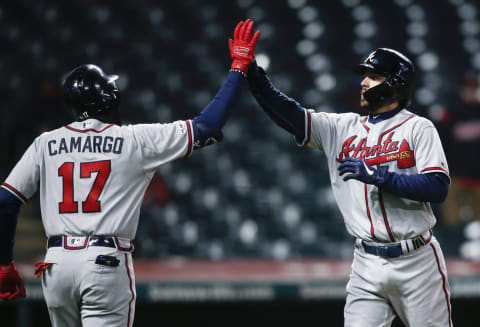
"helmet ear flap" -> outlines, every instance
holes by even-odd
[[[392,92],[392,101],[410,98],[409,89],[406,82],[405,81],[401,76],[392,75],[390,76],[389,76],[385,82],[389,85]]]
[[[364,98],[371,104],[370,107],[373,108],[377,108],[381,106],[398,100],[403,99],[408,96],[405,92],[405,87],[406,83],[401,77],[393,75],[389,75],[385,81],[378,85],[367,90],[364,94]]]
[[[394,92],[392,87],[386,82],[388,81],[384,81],[384,82],[376,86],[369,89],[364,92],[364,97],[370,104],[374,104],[381,105],[385,103],[394,97]]]
[[[102,98],[102,100],[106,109],[108,109],[112,110],[117,108],[119,104],[119,97],[120,93],[117,88],[110,90],[107,94],[106,92]]]

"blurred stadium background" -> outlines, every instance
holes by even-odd
[[[458,326],[471,326],[480,297],[480,138],[480,2],[471,0],[420,1],[416,0],[344,0],[218,1],[196,0],[166,1],[15,0],[0,3],[1,72],[0,175],[2,181],[27,147],[39,133],[65,125],[71,118],[59,102],[59,82],[63,74],[82,63],[97,63],[108,73],[120,74],[121,112],[124,122],[164,122],[192,118],[206,106],[224,81],[230,64],[227,41],[239,19],[252,18],[262,33],[257,49],[257,61],[265,67],[277,86],[305,106],[323,111],[339,112],[358,111],[359,79],[350,69],[376,47],[393,47],[405,53],[416,62],[420,75],[411,110],[434,121],[442,137],[453,178],[448,202],[433,207],[439,219],[434,231],[446,254],[452,288],[453,318]],[[290,322],[306,326],[312,323],[342,326],[344,298],[354,240],[347,234],[330,190],[327,166],[321,152],[297,148],[290,136],[271,122],[256,105],[245,86],[225,129],[223,143],[194,153],[192,157],[163,166],[153,180],[145,198],[136,241],[135,257],[138,299],[135,326],[170,324],[202,321],[210,325],[257,324],[261,321]],[[28,299],[14,304],[0,303],[1,318],[21,326],[49,326],[40,286],[33,276],[33,262],[42,259],[46,240],[40,220],[38,197],[21,208],[14,255],[27,282]]]

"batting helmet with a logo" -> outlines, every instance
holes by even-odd
[[[416,71],[412,62],[406,56],[395,50],[387,48],[379,48],[369,54],[367,58],[360,64],[355,67],[355,71],[362,75],[368,72],[372,72],[386,77],[386,80],[382,83],[365,91],[364,98],[369,102],[369,107],[376,108],[398,101],[400,105],[405,106],[410,103],[411,96],[415,80]]]

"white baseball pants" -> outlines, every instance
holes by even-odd
[[[357,245],[355,249],[351,275],[347,288],[347,297],[344,311],[345,327],[389,327],[397,314],[407,327],[425,327],[429,326],[442,327],[452,327],[450,299],[450,293],[444,256],[436,239],[432,237],[430,243],[408,254],[395,258],[384,258],[366,253],[361,245]]]
[[[129,327],[133,325],[136,295],[135,286],[135,279],[131,253],[118,250],[114,248],[98,247],[93,246],[78,250],[67,250],[62,247],[53,247],[48,249],[45,261],[54,264],[42,273],[42,287],[53,327],[99,327]],[[113,256],[119,260],[119,264],[115,267],[94,263],[98,255],[104,255]]]

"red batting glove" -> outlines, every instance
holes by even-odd
[[[11,301],[22,297],[26,297],[26,293],[23,281],[17,270],[13,261],[9,264],[5,265],[0,264],[0,299]]]
[[[231,67],[231,71],[240,71],[245,77],[248,71],[248,67],[254,57],[255,47],[258,41],[261,32],[257,30],[253,36],[251,36],[252,31],[254,22],[248,19],[245,22],[241,21],[238,23],[234,31],[234,35],[233,40],[229,38],[229,45],[231,57],[233,61]]]

